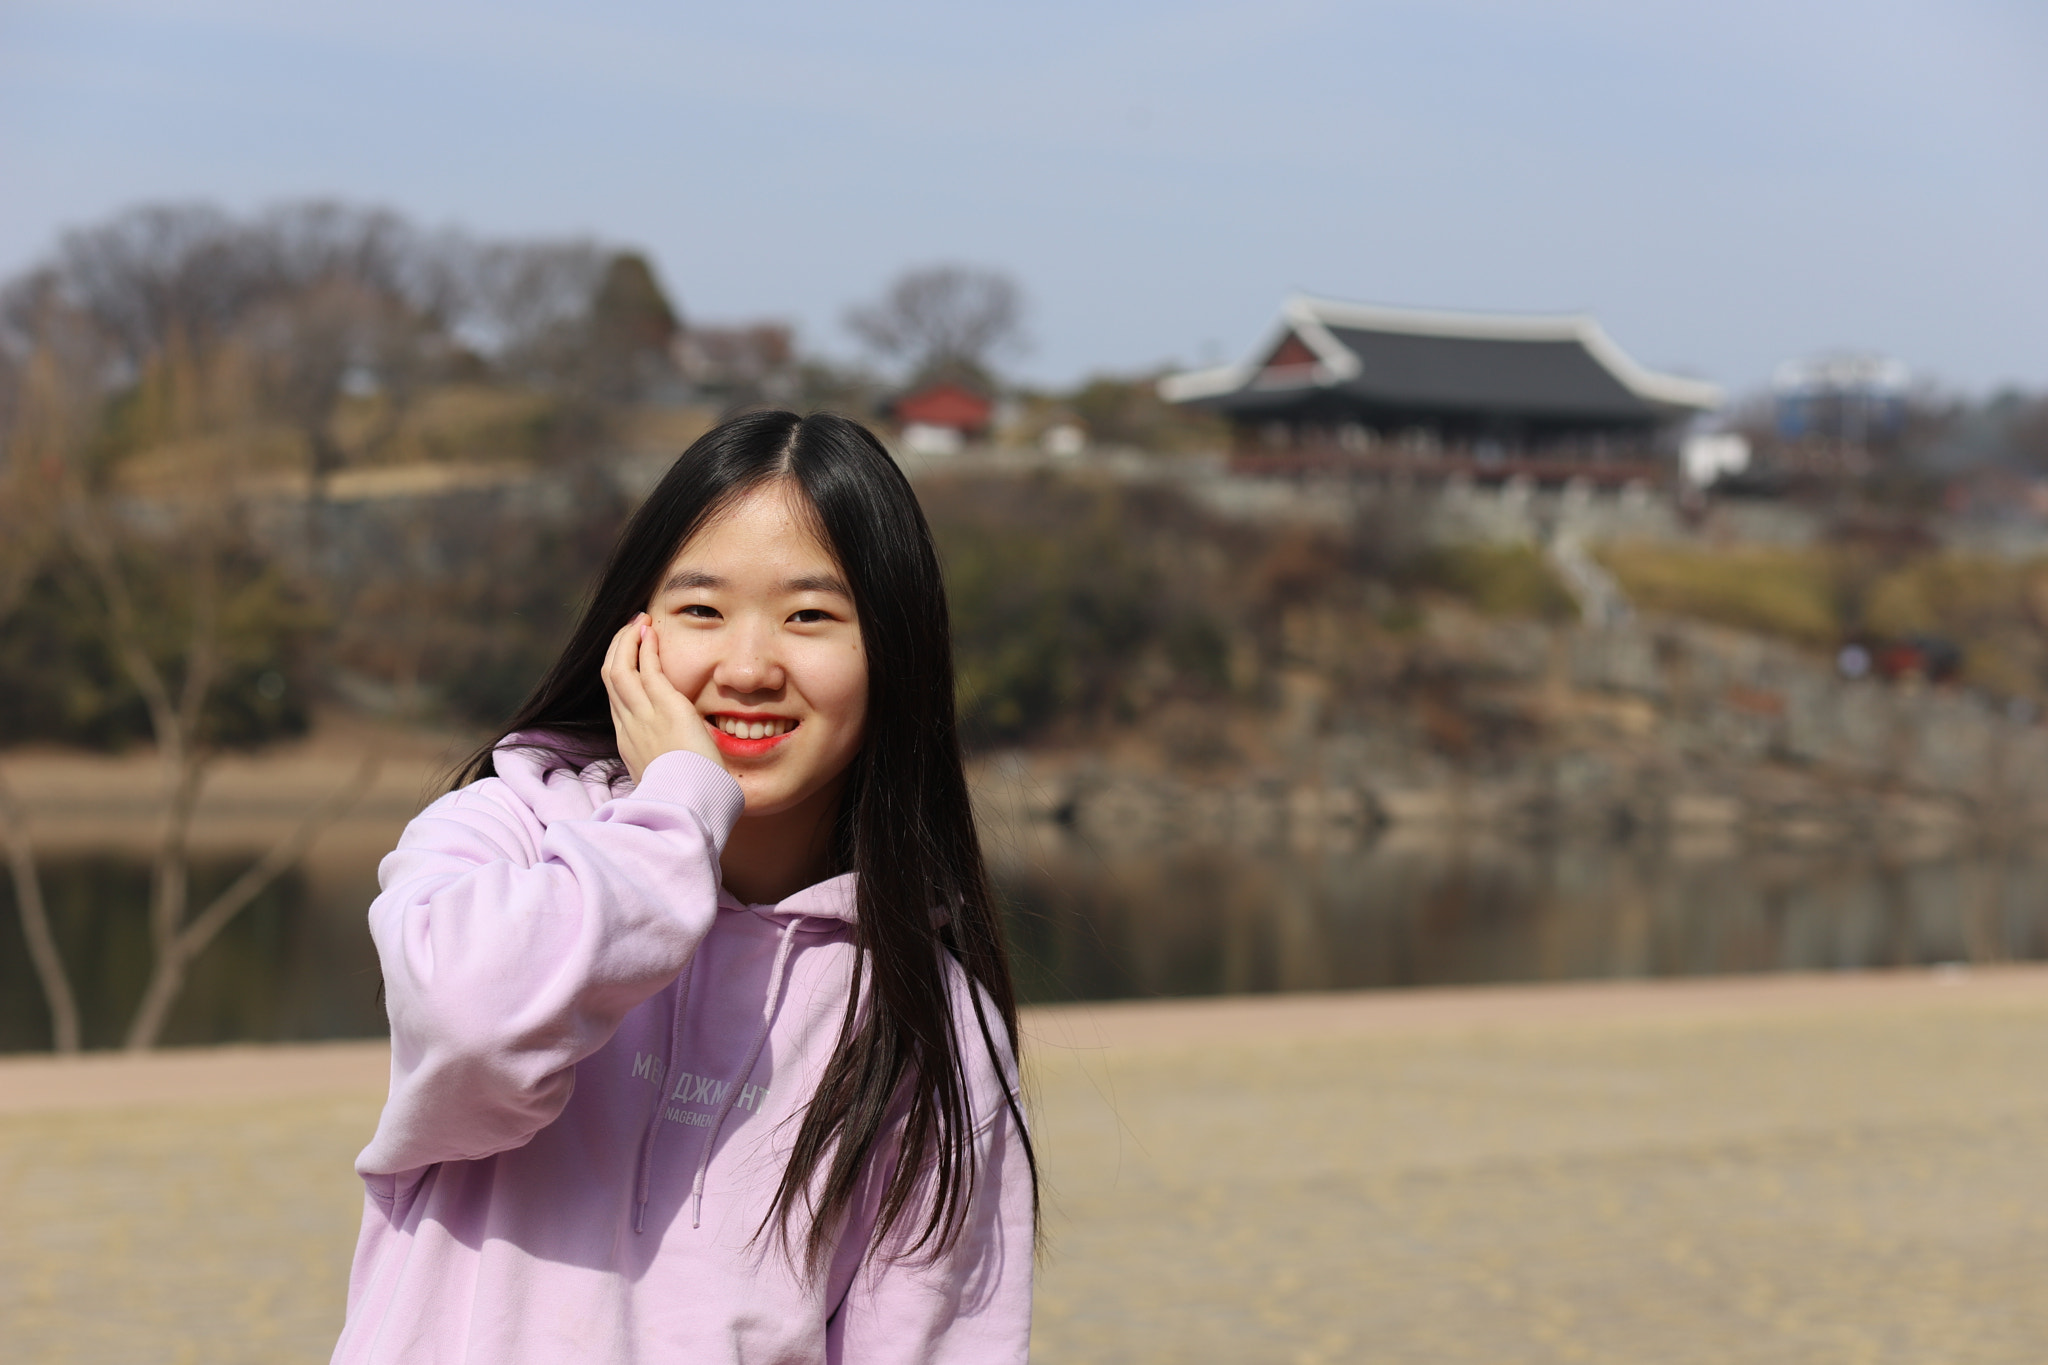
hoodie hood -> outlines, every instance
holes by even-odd
[[[771,904],[747,904],[721,886],[719,894],[719,909],[726,911],[745,911],[773,920],[783,920],[793,916],[817,922],[813,927],[822,930],[840,925],[851,926],[857,922],[856,875],[850,872],[816,883],[797,892],[780,902]]]
[[[543,824],[590,818],[603,803],[636,792],[636,783],[604,760],[578,769],[561,766],[553,756],[554,741],[547,735],[523,731],[502,739],[492,755],[497,775]],[[794,916],[852,926],[856,921],[855,875],[849,872],[818,882],[775,904],[747,904],[720,885],[718,903],[720,910],[745,910],[770,919]]]

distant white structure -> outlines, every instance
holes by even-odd
[[[1903,424],[1912,377],[1909,367],[1899,359],[1874,353],[1836,352],[1802,358],[1781,364],[1772,378],[1779,435],[1789,440],[1814,437],[1859,443],[1872,437],[1892,434]]]
[[[1046,428],[1041,438],[1041,445],[1046,454],[1055,458],[1066,459],[1077,458],[1085,452],[1087,444],[1086,432],[1077,424],[1070,422],[1058,422]]]
[[[911,421],[903,428],[902,437],[905,447],[914,454],[925,456],[950,456],[959,454],[966,442],[962,431],[956,427]]]
[[[1688,484],[1697,488],[1708,487],[1724,476],[1740,474],[1748,469],[1751,458],[1751,447],[1747,438],[1739,433],[1713,432],[1688,435],[1682,443],[1680,459],[1682,475]]]

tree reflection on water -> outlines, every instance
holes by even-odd
[[[2011,850],[1900,864],[1872,847],[1758,854],[1728,842],[1653,841],[1535,844],[1398,829],[1359,844],[1266,850],[1187,845],[1113,854],[1064,836],[1034,839],[1030,857],[997,858],[996,883],[1010,926],[1021,993],[1028,1002],[1620,977],[1867,968],[2048,958],[2048,852]],[[374,860],[284,877],[199,959],[165,1041],[175,1044],[378,1036],[385,1028],[363,911],[375,890]],[[147,975],[147,863],[131,851],[50,859],[43,870],[50,908],[80,990],[87,1047],[116,1046]],[[27,961],[9,891],[0,881],[0,1050],[46,1049],[49,1023]],[[208,858],[194,869],[201,896],[236,876],[253,856]]]
[[[374,864],[357,875],[315,878],[299,868],[277,879],[197,958],[162,1039],[166,1045],[374,1036],[384,1031],[375,958],[360,912],[376,889]],[[84,1045],[89,1049],[119,1047],[150,973],[150,947],[147,917],[150,864],[142,854],[127,850],[44,858],[40,873],[54,928],[79,997]],[[0,885],[0,1051],[41,1050],[49,1047],[49,1018],[27,958],[10,887]],[[231,883],[259,856],[255,851],[240,857],[214,855],[195,860],[192,871],[193,895],[203,903]]]
[[[1526,844],[1399,831],[1358,846],[1317,850],[1175,849],[1112,857],[1068,843],[1040,846],[1031,866],[1009,865],[996,879],[1010,913],[1021,990],[1032,1001],[1805,970],[1836,970],[2048,958],[2048,853],[2004,851],[1900,865],[1873,848],[1756,855],[1725,842]]]

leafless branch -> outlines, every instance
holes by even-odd
[[[326,827],[342,816],[359,801],[373,783],[381,767],[381,755],[373,752],[364,755],[352,777],[303,819],[299,826],[195,917],[180,934],[180,946],[189,959],[204,950],[233,917],[276,878],[298,861]]]
[[[162,828],[153,872],[150,923],[154,959],[159,968],[173,950],[187,909],[189,894],[189,835],[209,765],[188,749],[185,764],[175,771],[166,798]]]
[[[997,353],[1023,346],[1023,297],[1014,280],[1000,272],[944,265],[905,272],[896,279],[878,302],[848,311],[846,326],[881,356],[907,361],[913,370],[922,373],[954,368],[980,373]]]
[[[216,547],[204,538],[195,547],[192,619],[185,660],[185,671],[178,709],[178,723],[189,745],[197,731],[217,672],[219,657],[219,578]]]
[[[105,621],[109,643],[147,706],[159,747],[159,756],[168,772],[183,767],[184,749],[179,707],[174,703],[163,675],[141,645],[134,601],[112,545],[94,510],[76,498],[67,520],[71,542],[99,590],[107,610]]]
[[[54,1050],[59,1053],[77,1053],[81,1047],[80,1018],[76,1000],[53,932],[42,891],[32,839],[25,814],[4,777],[0,775],[0,836],[6,843],[15,899],[29,953],[51,1017]]]
[[[300,858],[325,829],[362,798],[381,768],[381,754],[373,750],[365,754],[354,774],[308,814],[293,831],[186,924],[176,930],[158,957],[150,982],[124,1041],[128,1050],[145,1050],[155,1045],[182,988],[189,965],[248,904]]]

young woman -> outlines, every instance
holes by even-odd
[[[1036,1203],[1035,1163],[1018,1103],[1014,996],[969,807],[956,734],[946,602],[929,533],[908,484],[873,435],[844,418],[769,411],[723,423],[684,454],[630,522],[566,651],[504,734],[469,763],[463,784],[416,817],[382,867],[370,924],[382,962],[392,1034],[392,1087],[375,1136],[356,1161],[368,1193],[337,1362],[1023,1362],[1027,1349]]]

